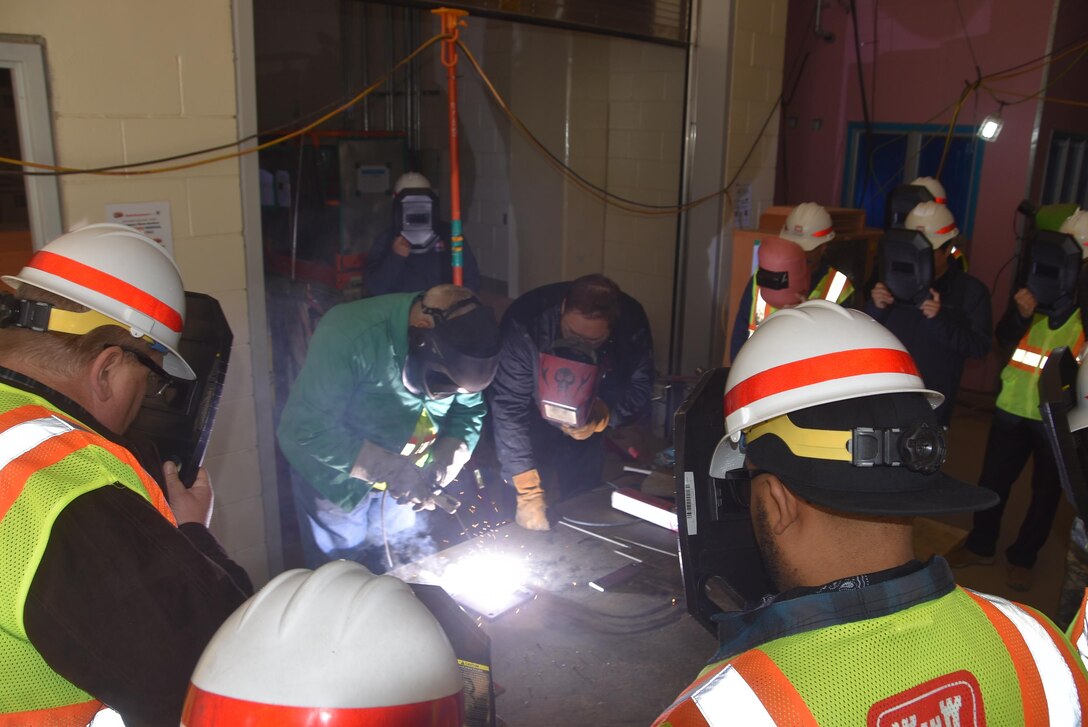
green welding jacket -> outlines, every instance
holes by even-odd
[[[408,349],[408,318],[416,293],[403,293],[375,297],[337,305],[324,315],[312,337],[303,367],[292,387],[277,430],[279,444],[288,461],[320,495],[349,511],[371,490],[372,483],[351,476],[351,468],[365,439],[398,454],[411,437],[424,408],[438,429],[437,436],[458,438],[471,450],[476,446],[487,407],[481,394],[459,394],[435,400],[414,395],[403,385],[402,372]]]

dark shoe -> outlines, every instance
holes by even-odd
[[[970,550],[964,545],[960,545],[944,556],[946,560],[952,568],[960,568],[975,565],[990,565],[994,564],[995,560],[994,556],[989,556],[978,554]]]
[[[1008,587],[1015,591],[1022,592],[1030,590],[1034,583],[1034,574],[1033,570],[1025,567],[1009,564],[1007,567],[1007,583]]]

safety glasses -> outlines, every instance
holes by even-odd
[[[731,498],[736,505],[743,509],[749,509],[751,502],[751,482],[757,477],[764,474],[770,474],[768,470],[758,469],[750,469],[742,467],[726,471],[722,479],[727,483]]]
[[[145,397],[150,399],[162,396],[176,380],[151,358],[142,352],[138,350],[124,346],[116,346],[126,353],[131,355],[143,366],[148,370],[148,375],[145,393]],[[109,348],[112,344],[107,344],[103,348]]]

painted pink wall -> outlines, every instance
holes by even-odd
[[[788,70],[806,50],[810,53],[804,72],[783,118],[797,117],[796,128],[782,127],[784,155],[780,153],[776,203],[789,204],[812,201],[839,206],[843,184],[847,123],[863,121],[855,60],[853,24],[845,2],[829,2],[823,10],[821,26],[836,35],[830,44],[812,34],[815,0],[790,0],[785,63]],[[867,91],[872,91],[875,55],[876,89],[869,97],[873,122],[920,123],[949,123],[952,107],[976,73],[955,3],[948,0],[857,0],[861,55]],[[1028,167],[1037,103],[1031,101],[1004,108],[1004,128],[998,140],[985,148],[970,260],[971,272],[992,288],[995,320],[1004,312],[1013,266],[1005,267],[995,285],[996,274],[1017,249],[1011,221],[1016,207],[1028,192]],[[958,0],[982,74],[990,74],[1039,57],[1046,52],[1052,9],[1051,2],[1017,2],[989,0]],[[1015,78],[992,82],[1002,99],[1016,99],[1015,93],[1032,94],[1040,89],[1041,71],[1033,70]],[[963,105],[957,124],[977,124],[998,105],[986,91],[971,96]],[[1000,362],[992,360],[969,368],[962,385],[973,389],[994,391]],[[813,119],[822,119],[822,128],[813,131]]]

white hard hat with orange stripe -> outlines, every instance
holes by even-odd
[[[83,313],[52,310],[48,330],[81,335],[103,325],[116,325],[128,329],[134,338],[143,338],[164,355],[163,368],[174,377],[195,379],[194,371],[178,352],[185,316],[185,292],[177,265],[164,247],[132,228],[120,224],[105,223],[85,226],[57,238],[35,253],[18,274],[3,276],[3,281],[13,287],[25,283],[60,296],[91,309]]]
[[[927,176],[919,176],[909,184],[916,186],[922,186],[930,193],[934,201],[940,204],[947,204],[947,197],[946,192],[943,186],[937,179]]]
[[[358,563],[338,559],[313,571],[297,569],[279,575],[239,608],[222,625],[206,647],[194,671],[180,721],[183,727],[216,727],[220,725],[275,725],[279,727],[461,727],[463,714],[462,680],[454,651],[438,621],[405,583],[389,575],[377,576]]]
[[[808,407],[859,397],[890,393],[914,392],[924,394],[935,409],[943,401],[944,395],[926,388],[911,357],[901,342],[883,326],[861,312],[823,300],[809,300],[794,308],[780,310],[768,317],[741,349],[729,372],[724,398],[727,437],[738,440],[742,431],[778,416]]]
[[[959,231],[951,211],[943,204],[937,202],[929,201],[918,204],[907,216],[904,222],[904,228],[922,232],[934,250],[941,248],[944,244],[958,235]]]
[[[801,246],[804,251],[809,252],[834,239],[835,235],[830,215],[822,205],[810,202],[797,205],[788,215],[779,236]]]

